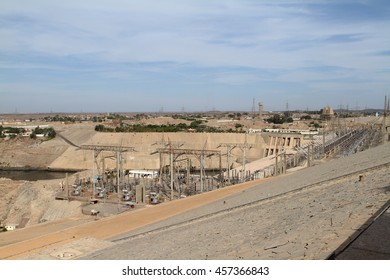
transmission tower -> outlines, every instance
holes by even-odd
[[[245,135],[245,142],[243,143],[222,143],[216,148],[225,147],[227,148],[227,165],[228,179],[228,183],[230,183],[230,168],[231,154],[232,150],[236,148],[237,147],[241,149],[243,154],[243,161],[242,170],[241,168],[242,175],[241,182],[245,182],[246,168],[246,153],[247,151],[255,146],[254,144],[248,144],[247,139],[247,135]]]

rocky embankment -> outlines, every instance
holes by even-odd
[[[76,124],[55,128],[57,132],[57,137],[51,140],[33,139],[26,137],[19,137],[15,139],[0,139],[0,169],[33,170],[77,170],[90,169],[92,165],[92,152],[79,149],[77,145],[89,144],[132,146],[137,147],[137,153],[128,156],[124,162],[125,168],[137,168],[158,167],[158,154],[151,158],[150,154],[156,150],[157,146],[152,145],[158,141],[165,140],[177,141],[181,140],[187,142],[188,147],[195,147],[202,149],[207,142],[207,149],[215,149],[216,145],[224,141],[240,142],[244,141],[245,135],[239,134],[169,134],[151,133],[147,134],[109,133],[96,133],[91,125]],[[75,202],[54,201],[55,193],[59,188],[61,180],[39,181],[34,182],[16,181],[0,178],[0,221],[4,224],[17,224],[22,227],[62,218],[81,215],[81,205]],[[259,156],[263,141],[260,136],[250,136],[249,140],[258,144],[258,149],[253,149],[253,157]],[[113,162],[107,161],[108,165]]]
[[[58,201],[54,199],[55,193],[59,190],[62,179],[30,182],[26,181],[15,181],[4,178],[0,178],[0,220],[4,225],[9,224],[17,224],[19,228],[29,226],[40,223],[57,220],[58,219],[72,217],[82,217],[81,210],[82,203],[77,201]]]

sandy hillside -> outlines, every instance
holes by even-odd
[[[22,168],[45,169],[69,147],[63,140],[56,138],[50,141],[34,140],[27,137],[22,137],[15,139],[0,139],[0,168]]]
[[[24,181],[13,181],[9,179],[0,178],[0,194],[2,199],[0,199],[0,220],[5,224],[17,224],[21,227],[27,227],[36,224],[55,220],[68,217],[78,217],[82,216],[81,211],[81,202],[74,201],[70,202],[66,201],[58,201],[54,199],[56,193],[59,188],[61,180],[54,180],[30,182]]]

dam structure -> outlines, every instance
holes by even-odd
[[[0,259],[56,259],[71,258],[96,259],[325,259],[344,249],[343,245],[354,239],[371,224],[373,219],[387,207],[390,199],[388,187],[389,178],[390,150],[388,143],[369,150],[314,166],[286,175],[247,182],[189,197],[175,200],[135,211],[96,220],[72,221],[71,228],[69,221],[43,224],[13,232],[2,233],[1,252]],[[155,245],[150,249],[151,242]]]
[[[387,131],[378,126],[379,118],[372,122],[352,125],[343,131],[319,131],[283,129],[255,130],[249,133],[112,133],[80,130],[77,126],[62,130],[60,138],[40,144],[54,153],[45,159],[50,169],[84,170],[62,180],[22,183],[0,180],[1,185],[19,184],[20,188],[7,196],[12,203],[0,204],[8,216],[6,221],[25,225],[13,231],[1,233],[0,259],[308,259],[336,258],[386,211],[389,205],[389,176],[390,152]],[[17,160],[17,154],[5,154],[3,160]],[[37,154],[42,146],[25,148]],[[389,253],[385,250],[377,253],[384,259]],[[156,240],[160,240],[152,250],[147,246]],[[32,201],[33,208],[23,207]],[[163,234],[164,240],[158,238]]]

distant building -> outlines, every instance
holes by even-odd
[[[259,119],[262,120],[263,118],[263,103],[261,102],[260,101],[258,105],[259,107]]]
[[[328,106],[324,108],[323,108],[321,116],[324,119],[330,119],[334,117],[334,112],[332,108]]]
[[[130,170],[129,173],[129,177],[136,178],[156,178],[158,177],[158,173],[157,171],[139,170]]]

